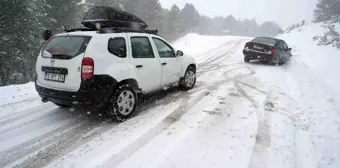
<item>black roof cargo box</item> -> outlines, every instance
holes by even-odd
[[[96,7],[89,9],[86,13],[81,23],[87,28],[96,29],[96,23],[100,23],[101,27],[101,28],[112,27],[124,27],[129,28],[144,29],[148,26],[147,25],[144,21],[135,15],[121,10],[117,8],[110,7],[104,6],[96,6]]]

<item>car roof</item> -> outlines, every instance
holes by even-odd
[[[143,33],[129,32],[113,33],[99,33],[96,31],[76,31],[74,32],[68,32],[56,34],[55,36],[88,36],[105,35],[111,35],[111,36],[115,34],[120,34],[125,33],[123,34],[127,33],[135,36],[147,36],[151,34]],[[156,35],[152,35],[157,37],[159,36]]]
[[[281,41],[281,39],[275,38],[274,37],[265,37],[265,36],[259,36],[259,37],[256,37],[256,38],[267,38],[267,39],[273,39],[273,40]],[[255,38],[254,39],[255,39]]]

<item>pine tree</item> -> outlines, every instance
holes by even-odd
[[[177,5],[173,5],[171,8],[171,10],[165,15],[166,19],[166,25],[164,28],[164,32],[165,36],[171,40],[174,40],[180,36],[180,22],[181,24],[180,11],[181,11],[179,7]]]
[[[336,23],[334,22],[340,23],[340,1],[338,0],[319,0],[319,1],[316,6],[316,8],[314,11],[314,21],[317,22],[325,22]]]
[[[181,11],[182,24],[181,22],[182,27],[181,30],[185,32],[194,32],[199,25],[198,25],[200,17],[199,13],[198,12],[194,6],[195,5],[189,4],[187,3]]]
[[[165,23],[164,12],[164,11],[161,5],[158,0],[126,0],[122,2],[123,6],[126,11],[134,14],[138,16],[145,21],[148,25],[150,29],[162,29]]]
[[[61,31],[61,25],[66,25],[67,28],[71,28],[80,27],[81,25],[82,18],[85,13],[85,9],[83,4],[80,4],[81,0],[54,0],[52,1],[46,1],[46,2],[43,6],[44,13],[46,13],[46,17],[47,19],[45,23],[44,22],[45,26],[52,30],[52,31],[56,33],[60,31]]]
[[[0,16],[2,16],[0,26],[1,32],[0,34],[4,43],[0,47],[0,58],[0,65],[2,69],[0,75],[0,85],[13,84],[27,82],[33,78],[34,66],[35,62],[41,43],[39,36],[39,32],[44,29],[41,21],[43,16],[35,12],[38,5],[39,1],[20,0],[6,0],[1,2],[2,10]]]

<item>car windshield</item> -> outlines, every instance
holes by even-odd
[[[45,57],[57,57],[61,58],[64,57],[68,58],[72,58],[84,52],[91,37],[87,36],[56,36],[51,39],[45,46],[43,50],[42,56]]]
[[[270,38],[262,37],[258,37],[252,40],[252,42],[254,42],[267,45],[272,46],[274,46],[276,44],[277,40]]]

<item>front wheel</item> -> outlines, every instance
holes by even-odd
[[[196,72],[195,68],[191,67],[188,67],[185,73],[184,78],[181,79],[179,83],[180,88],[184,90],[188,90],[192,89],[195,85],[196,81]]]
[[[132,117],[134,115],[137,103],[138,98],[136,93],[134,89],[131,85],[127,84],[122,84],[124,85],[119,85],[115,91],[114,92],[109,103],[109,110],[108,108],[109,113],[113,118],[115,120],[121,122],[125,121]]]

